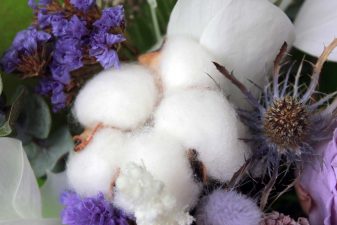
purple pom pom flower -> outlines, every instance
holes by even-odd
[[[124,22],[124,10],[123,6],[119,5],[112,8],[105,9],[102,11],[102,15],[101,18],[96,21],[95,21],[93,25],[101,30],[105,30],[106,31],[114,27],[116,27],[121,26]]]
[[[62,220],[62,224],[73,225],[128,225],[129,218],[126,213],[116,208],[114,208],[112,204],[105,199],[103,194],[101,193],[94,197],[90,197],[82,198],[74,192],[64,192],[61,197],[61,202],[65,207],[61,215]]]
[[[217,190],[209,195],[204,197],[201,201],[199,208],[197,208],[196,221],[196,225],[258,225],[261,219],[262,214],[260,210],[254,201],[234,191]]]

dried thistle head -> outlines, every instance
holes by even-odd
[[[214,63],[218,70],[237,87],[241,90],[252,107],[252,110],[237,109],[238,113],[243,123],[247,125],[251,132],[251,137],[248,141],[252,143],[252,150],[253,154],[250,163],[255,164],[262,159],[267,162],[267,173],[271,178],[270,183],[267,184],[265,190],[268,195],[277,178],[280,165],[283,160],[288,168],[293,165],[300,171],[305,161],[317,155],[314,150],[314,145],[321,141],[328,140],[331,138],[337,111],[337,98],[334,99],[330,105],[326,104],[335,97],[337,92],[322,97],[318,100],[315,99],[319,93],[316,89],[323,65],[329,55],[337,45],[337,38],[332,43],[325,48],[322,54],[313,66],[312,74],[310,76],[311,80],[308,86],[300,85],[299,82],[302,72],[304,60],[303,59],[297,71],[293,84],[289,80],[290,75],[293,70],[294,63],[292,63],[284,75],[284,79],[280,82],[280,72],[282,65],[282,61],[286,53],[287,45],[283,45],[278,56],[274,62],[274,68],[272,81],[262,89],[261,98],[255,98],[246,87],[222,66],[216,63]],[[265,198],[261,203],[263,206],[266,202]]]

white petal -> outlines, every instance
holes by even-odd
[[[124,129],[133,129],[143,124],[148,118],[152,112],[158,96],[156,86],[153,78],[151,72],[142,66],[132,65],[123,65],[120,70],[106,70],[96,76],[86,84],[77,97],[74,106],[74,113],[81,124],[87,127],[93,127],[99,123],[102,123],[108,126]]]
[[[19,220],[16,220],[0,221],[0,225],[60,225],[62,224],[60,220],[58,219],[23,219]]]
[[[195,149],[199,154],[199,158],[205,165],[210,176],[223,181],[229,180],[232,176],[242,165],[249,152],[249,147],[238,138],[245,138],[245,130],[237,117],[234,109],[230,103],[219,92],[206,90],[189,90],[185,91],[176,92],[164,98],[155,115],[155,128],[168,133],[181,141],[186,149]]]
[[[222,8],[226,7],[227,4],[234,0],[213,0],[205,2],[205,0],[179,0],[172,11],[171,16],[169,21],[167,35],[169,36],[178,35],[182,35],[194,38],[198,40],[207,25],[210,21]]]
[[[113,129],[105,128],[96,133],[96,134],[88,146],[81,151],[71,154],[68,161],[67,170],[67,175],[70,186],[79,194],[85,196],[95,196],[99,192],[106,194],[108,194],[110,190],[112,180],[118,169],[125,160],[124,157],[128,156],[127,155],[124,150],[124,146],[126,141],[126,135]]]
[[[41,187],[42,205],[42,209],[43,217],[48,218],[55,218],[59,217],[62,207],[59,200],[60,194],[67,189],[68,189],[68,184],[66,174],[66,172],[58,173],[58,174],[50,172],[47,172],[47,179],[45,184]]]
[[[267,0],[234,0],[219,12],[208,25],[204,31],[199,42],[217,57],[218,62],[224,65],[230,70],[234,72],[235,76],[248,85],[249,85],[248,78],[258,84],[263,83],[263,78],[272,68],[273,62],[282,45],[285,41],[290,45],[293,43],[294,35],[293,25],[286,15],[282,11]],[[238,91],[233,92],[234,87],[230,84],[229,89],[225,88],[226,93],[232,95],[235,99],[242,98]]]
[[[25,218],[37,218],[41,217],[41,198],[40,193],[36,179],[20,141],[10,138],[1,138],[0,141],[0,203],[0,219]]]
[[[297,16],[295,23],[296,35],[296,40],[294,44],[295,47],[309,54],[317,57],[321,55],[322,51],[324,50],[324,46],[328,45],[333,39],[337,37],[337,1],[333,0],[306,0],[303,5]],[[335,50],[328,58],[329,60],[337,62],[337,51]]]

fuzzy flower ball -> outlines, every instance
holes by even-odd
[[[197,225],[258,225],[261,219],[261,212],[254,201],[234,191],[217,190],[202,199],[199,208],[197,209],[196,222]]]
[[[113,207],[104,197],[102,193],[99,193],[97,196],[93,197],[82,198],[74,192],[64,192],[61,197],[61,202],[65,207],[63,211],[61,216],[63,224],[72,225],[128,225],[128,216],[122,211],[118,209]]]

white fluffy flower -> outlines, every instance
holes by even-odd
[[[128,153],[124,151],[127,138],[125,134],[119,131],[109,128],[104,128],[96,133],[91,142],[82,151],[71,154],[67,166],[67,174],[70,186],[75,189],[78,194],[86,196],[93,196],[100,192],[107,194],[111,191],[111,187],[114,176],[116,176],[118,169],[126,160]]]
[[[206,5],[204,0],[180,0],[175,6],[169,21],[168,30],[168,39],[177,36],[185,36],[193,38],[214,55],[217,62],[226,66],[229,70],[233,70],[236,76],[240,80],[246,85],[251,86],[247,79],[253,80],[255,83],[262,84],[265,75],[272,67],[273,61],[285,40],[290,46],[293,42],[294,38],[294,30],[291,22],[281,9],[280,9],[267,0],[216,0],[208,1]],[[242,102],[239,92],[228,81],[224,91],[232,97],[234,102],[238,104]],[[179,52],[180,48],[175,50]]]
[[[155,115],[155,128],[169,133],[179,139],[187,149],[195,149],[199,154],[199,158],[205,165],[209,174],[215,178],[225,181],[229,180],[232,176],[242,165],[248,153],[248,147],[243,141],[238,140],[245,137],[244,129],[237,116],[235,111],[232,106],[219,91],[205,90],[186,90],[173,93],[164,97]]]
[[[158,96],[157,89],[153,77],[149,70],[144,67],[137,65],[122,65],[122,69],[118,70],[107,70],[97,75],[85,85],[85,87],[81,90],[76,99],[73,111],[81,124],[87,127],[93,127],[99,123],[103,123],[105,125],[125,129],[133,129],[145,123],[149,116],[153,112]]]
[[[162,78],[164,90],[167,92],[196,87],[215,88],[222,83],[226,82],[224,76],[218,72],[212,62],[216,61],[215,57],[196,41],[194,39],[186,37],[170,37],[166,42],[162,50],[160,58],[159,72]]]
[[[328,45],[333,39],[337,37],[337,1],[333,0],[306,0],[302,6],[298,14],[295,22],[296,34],[296,40],[294,44],[295,47],[309,54],[317,57],[321,54],[324,49],[325,45]],[[337,62],[337,51],[335,51],[330,54],[328,58],[329,60]]]
[[[121,173],[116,182],[116,189],[115,193],[114,204],[130,212],[134,213],[138,225],[189,225],[193,222],[193,218],[186,212],[184,208],[181,208],[176,205],[176,198],[169,193],[163,183],[155,179],[145,168],[133,163],[131,163],[121,169]]]
[[[160,180],[165,186],[168,192],[176,198],[176,203],[177,207],[186,207],[191,210],[196,205],[201,189],[201,184],[196,182],[193,177],[193,173],[187,154],[188,149],[184,148],[183,147],[180,141],[172,137],[169,133],[150,130],[150,131],[137,134],[130,139],[128,146],[131,163],[132,162],[139,164],[143,164],[156,180]]]

